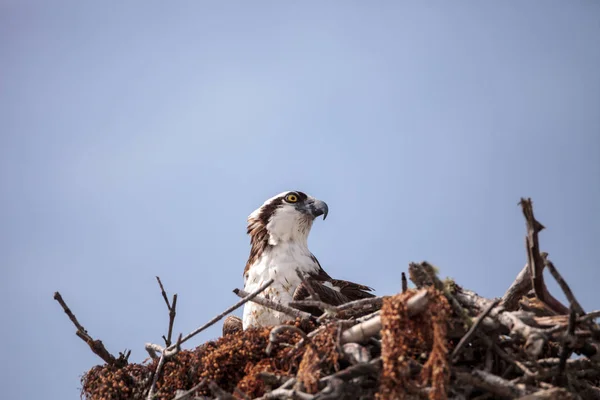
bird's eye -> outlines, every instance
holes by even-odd
[[[286,201],[290,203],[296,203],[298,200],[298,196],[294,194],[288,194],[285,198]]]

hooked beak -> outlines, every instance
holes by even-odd
[[[328,214],[328,208],[327,204],[323,201],[315,199],[316,200],[309,201],[307,205],[308,210],[313,217],[316,218],[321,215],[323,215],[323,219],[324,221]]]

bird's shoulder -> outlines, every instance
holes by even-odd
[[[330,304],[341,304],[345,302],[356,300],[363,298],[375,297],[375,295],[371,293],[374,289],[368,286],[344,280],[332,278],[322,267],[317,258],[311,253],[311,258],[317,266],[316,272],[309,275],[309,282],[315,291],[321,291],[324,296],[329,299]],[[303,294],[302,288],[300,288],[299,297]]]

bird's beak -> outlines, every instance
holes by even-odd
[[[327,204],[323,201],[315,199],[313,200],[308,202],[307,206],[308,210],[313,217],[316,218],[321,215],[323,215],[323,219],[324,221],[328,214],[328,208]]]

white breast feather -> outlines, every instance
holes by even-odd
[[[290,302],[296,289],[301,281],[296,272],[297,268],[303,273],[317,273],[319,266],[313,259],[305,241],[288,241],[280,242],[260,257],[258,261],[249,268],[248,275],[245,281],[245,291],[250,293],[256,290],[268,280],[272,278],[275,282],[263,292],[263,296],[280,303],[285,304]],[[275,311],[252,302],[248,302],[244,307],[243,318],[243,329],[252,326],[276,325],[293,318],[285,314]]]

